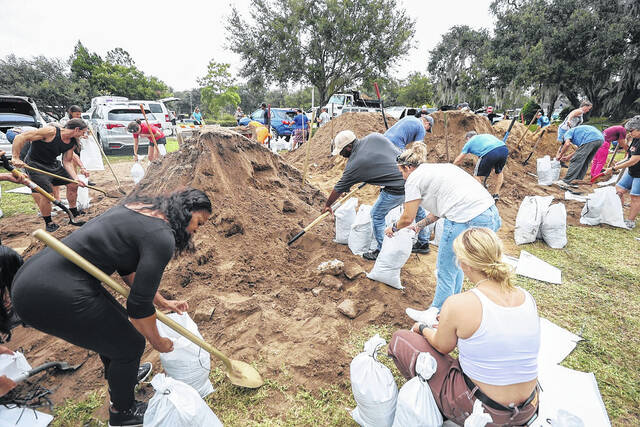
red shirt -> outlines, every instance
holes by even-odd
[[[146,123],[142,122],[144,123],[140,123],[140,128],[141,128],[139,133],[134,133],[133,136],[138,139],[140,135],[147,136],[147,134],[150,141],[152,139],[151,138],[149,130]],[[151,125],[152,130],[156,139],[164,138],[165,137],[164,133],[155,126]]]

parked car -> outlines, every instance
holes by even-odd
[[[293,119],[297,113],[294,109],[280,108],[271,108],[271,128],[272,137],[276,140],[279,136],[283,136],[288,141],[293,133]],[[258,109],[252,113],[249,117],[244,117],[239,121],[239,125],[245,126],[251,121],[256,121],[265,124],[263,119],[264,113],[262,109]]]
[[[6,95],[0,95],[0,132],[2,136],[0,140],[0,149],[7,152],[7,156],[11,159],[12,146],[6,138],[6,133],[10,128],[17,127],[28,127],[39,128],[47,124],[39,111],[34,101],[29,97]]]
[[[129,100],[128,104],[133,107],[139,107],[142,103],[145,107],[145,111],[148,107],[156,121],[161,124],[161,128],[165,136],[171,136],[173,133],[173,129],[170,116],[169,111],[162,101]],[[147,118],[151,121],[151,116]]]
[[[132,134],[127,132],[126,127],[131,121],[144,118],[139,106],[131,105],[128,103],[117,104],[116,102],[103,105],[97,105],[91,114],[90,123],[96,133],[97,139],[101,143],[105,153],[124,152],[133,149],[133,138]],[[161,124],[158,120],[154,120],[151,111],[145,108],[145,113],[151,125],[161,128]],[[149,140],[142,136],[139,140],[139,146],[144,148],[148,147]]]

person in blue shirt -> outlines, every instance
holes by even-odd
[[[479,158],[474,171],[474,175],[477,180],[482,183],[483,176],[486,188],[486,182],[493,168],[496,175],[496,180],[494,192],[492,195],[496,202],[499,198],[499,193],[504,180],[503,169],[505,166],[509,153],[508,149],[503,141],[490,134],[477,134],[474,130],[466,133],[466,142],[461,152],[452,163],[458,167],[469,153],[475,155]]]
[[[294,129],[294,141],[292,149],[296,149],[298,147],[308,138],[309,124],[309,120],[307,116],[303,112],[301,109],[297,109],[297,114],[294,118],[293,131]]]
[[[567,188],[572,181],[583,179],[595,154],[604,142],[604,137],[603,133],[593,126],[587,125],[579,125],[566,131],[563,136],[564,143],[558,150],[556,157],[559,161],[564,162],[570,160],[569,168],[564,178],[553,183],[563,188]],[[578,148],[572,154],[568,154],[569,146],[573,145]]]
[[[550,123],[549,118],[540,111],[537,115],[537,125],[540,127],[538,128],[543,128],[549,125]]]
[[[433,125],[433,117],[426,115],[421,115],[419,118],[414,116],[407,116],[401,119],[384,133],[384,136],[400,149],[404,150],[407,144],[417,141],[423,141],[427,131],[430,132]]]
[[[201,125],[202,123],[202,115],[198,107],[196,107],[192,115],[193,118],[197,125]]]

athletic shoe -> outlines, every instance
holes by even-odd
[[[376,250],[365,253],[362,255],[364,259],[375,261],[377,258],[380,252],[380,251],[376,249]]]
[[[97,183],[92,182],[94,181],[88,180],[87,184],[93,186],[97,185],[95,184]]]
[[[125,411],[115,412],[111,407],[109,410],[109,427],[143,427],[144,414],[147,408],[147,403],[138,401],[136,400],[130,409]]]
[[[567,168],[569,167],[566,163],[562,162],[560,162],[561,169],[562,168]]]
[[[635,222],[635,220],[629,220],[625,219],[624,222],[627,228],[630,229],[634,229],[636,225]]]
[[[46,224],[45,230],[50,233],[53,232],[54,232],[59,229],[59,225],[58,225],[55,223],[51,222]]]
[[[137,376],[137,382],[138,384],[144,381],[148,378],[152,371],[153,366],[151,362],[146,362],[139,366]]]
[[[412,249],[412,253],[426,254],[430,253],[429,242],[422,244],[418,241],[413,245]]]
[[[563,189],[568,190],[570,187],[567,183],[562,180],[557,180],[552,183]]]
[[[415,321],[426,325],[431,328],[438,323],[437,317],[439,313],[439,309],[436,307],[431,307],[425,311],[421,311],[410,308],[406,308],[405,312],[411,319]]]
[[[496,202],[500,199],[499,194],[493,194],[492,196],[494,200],[494,202]]]

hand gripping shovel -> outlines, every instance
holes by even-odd
[[[5,155],[0,157],[3,166],[8,170],[17,178],[26,179],[29,187],[39,193],[61,209],[68,215],[70,224],[76,226],[81,226],[85,224],[85,221],[76,221],[74,216],[71,212],[66,206],[56,199],[50,194],[33,182],[27,179],[27,177],[11,165]]]
[[[163,313],[156,309],[156,315],[159,320],[206,351],[213,355],[222,361],[225,367],[226,373],[231,382],[236,385],[248,388],[258,388],[264,383],[258,371],[250,365],[244,362],[230,359],[218,350],[180,325]],[[129,295],[129,290],[119,284],[113,279],[53,236],[43,230],[36,230],[32,235],[67,259],[118,293],[126,297]]]
[[[328,216],[330,212],[325,212],[319,216],[311,223],[307,226],[290,240],[289,239],[288,245],[290,245],[301,237],[309,230],[319,222],[327,216]],[[366,185],[366,183],[362,183],[356,188],[351,191],[331,206],[332,211],[335,211],[343,203],[356,192]]]
[[[25,168],[26,169],[46,175],[68,182],[73,183],[77,183],[77,181],[48,172],[37,168],[26,165]],[[100,188],[90,185],[86,185],[87,188],[98,191],[102,193],[107,197],[112,198],[119,198],[122,196],[113,192],[109,192]]]

